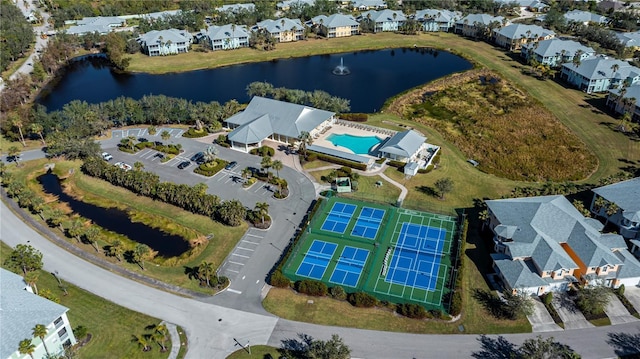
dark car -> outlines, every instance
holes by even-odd
[[[235,161],[231,161],[233,162],[228,163],[225,167],[226,170],[230,170],[236,167],[237,166],[237,162]]]
[[[204,158],[204,154],[203,152],[199,152],[195,154],[189,159],[192,161],[196,162]]]
[[[191,163],[188,161],[184,161],[180,163],[177,167],[180,169],[184,169],[189,166],[190,166]]]

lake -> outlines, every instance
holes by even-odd
[[[378,111],[387,99],[399,93],[449,74],[470,69],[473,65],[466,60],[448,52],[425,48],[400,48],[305,57],[229,66],[220,68],[158,75],[139,73],[117,73],[110,68],[104,58],[93,56],[82,58],[70,64],[62,77],[46,90],[37,101],[51,110],[59,110],[68,102],[75,100],[97,103],[123,96],[138,99],[145,95],[163,95],[205,102],[216,101],[223,103],[233,99],[245,104],[250,100],[245,91],[249,83],[257,81],[267,81],[275,86],[308,91],[323,90],[334,96],[350,99],[352,112],[372,113]],[[341,63],[341,59],[351,73],[344,76],[333,75],[333,70]],[[211,53],[211,59],[215,62],[215,54]]]

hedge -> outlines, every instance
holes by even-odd
[[[417,304],[404,303],[406,304],[396,304],[396,312],[399,314],[409,318],[418,319],[422,319],[427,318],[428,314],[424,307]]]
[[[204,130],[197,130],[194,128],[190,128],[182,134],[182,137],[189,138],[197,138],[206,136],[209,134],[208,131]]]
[[[347,298],[347,294],[341,286],[335,286],[329,289],[329,294],[330,294],[332,298],[339,300],[344,300]]]
[[[214,175],[224,168],[228,163],[227,161],[222,160],[218,159],[215,166],[210,166],[210,163],[204,163],[200,165],[195,169],[194,168],[194,173],[195,173],[209,177],[213,176]]]
[[[365,171],[367,168],[367,164],[346,160],[341,158],[320,153],[312,151],[307,151],[310,153],[307,157],[307,160],[311,161],[310,160],[311,155],[315,155],[316,158],[325,161],[337,164],[342,165],[361,170]]]
[[[468,226],[468,220],[464,220],[462,229],[461,234],[461,244],[459,250],[456,254],[459,257],[458,274],[456,278],[454,286],[454,290],[452,294],[451,303],[449,310],[449,314],[452,316],[456,316],[460,314],[462,310],[463,303],[462,302],[462,290],[463,292],[462,283],[462,278],[464,277],[465,255],[466,240],[467,236]]]
[[[319,281],[309,280],[303,280],[295,283],[295,287],[298,292],[304,294],[315,296],[326,296],[328,292],[327,286],[323,283]]]
[[[404,162],[392,160],[389,160],[386,164],[392,167],[401,168],[405,166],[407,164]]]
[[[434,165],[431,164],[427,166],[427,168],[422,169],[422,168],[418,170],[418,173],[423,174],[429,173],[430,172],[434,169]]]
[[[357,292],[355,293],[350,293],[347,297],[347,299],[353,306],[367,308],[376,306],[378,304],[378,300],[370,294],[363,292]]]
[[[275,153],[275,150],[269,146],[263,145],[262,147],[256,148],[250,150],[249,153],[253,155],[258,155],[262,157],[273,157]]]
[[[347,113],[345,114],[341,114],[340,113],[339,118],[343,120],[357,122],[366,122],[368,119],[368,115],[363,113]]]
[[[269,279],[270,284],[275,287],[282,288],[289,288],[291,284],[291,282],[280,270],[277,270],[273,271]]]

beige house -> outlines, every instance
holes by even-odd
[[[359,34],[360,25],[351,15],[338,14],[334,14],[329,16],[321,15],[315,17],[311,19],[311,25],[317,27],[319,34],[328,38],[346,37]]]
[[[552,31],[536,25],[513,24],[501,28],[493,29],[493,35],[494,41],[497,46],[513,51],[519,51],[524,44],[533,43],[554,38],[556,34]]]

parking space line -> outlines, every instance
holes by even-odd
[[[246,240],[241,240],[241,242],[244,242],[256,245],[258,245],[261,243],[257,242],[253,242]]]
[[[228,288],[227,287],[227,291],[228,291],[232,293],[238,294],[242,294],[242,292],[234,289]]]
[[[235,264],[238,265],[243,266],[246,264],[232,261],[227,261],[227,263]]]
[[[230,254],[232,255],[244,258],[251,258],[248,256],[242,255],[235,253]]]
[[[250,249],[242,247],[236,247],[236,249],[239,249],[249,251],[254,251],[254,249]]]
[[[262,238],[261,239],[265,237],[261,236],[260,236],[250,233],[246,233],[245,236],[249,236],[258,238]]]
[[[241,272],[229,269],[225,269],[225,271],[230,272],[236,273],[238,274]]]

